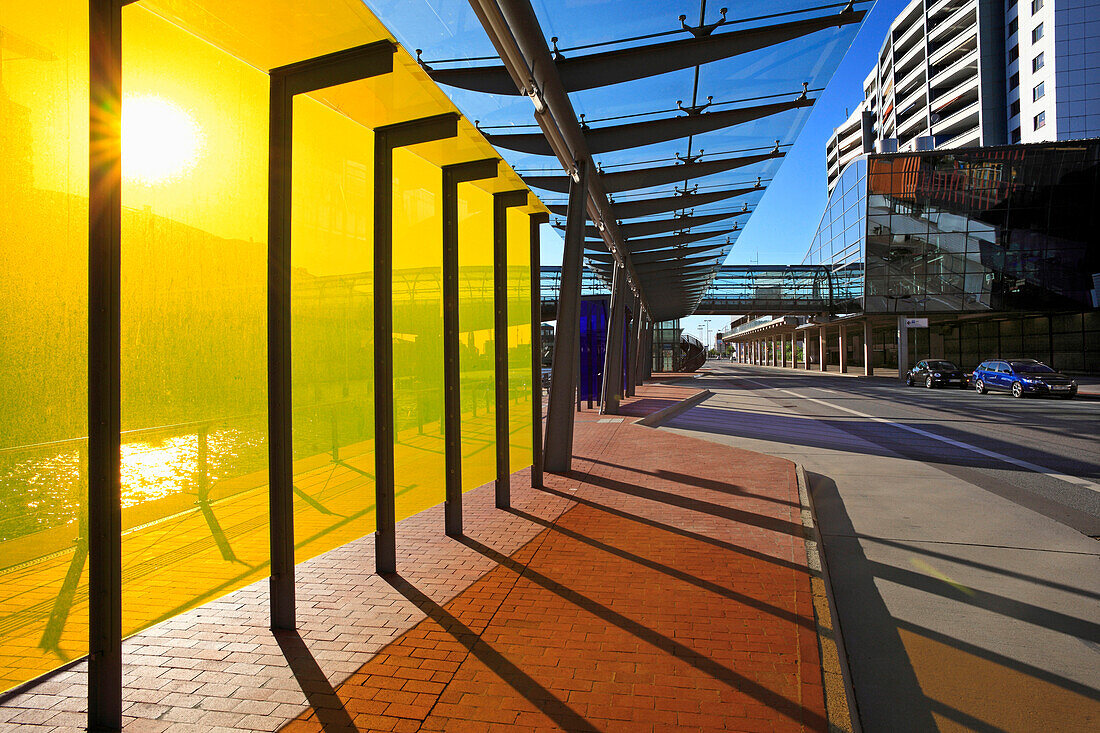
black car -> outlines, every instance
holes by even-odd
[[[1050,395],[1070,399],[1076,395],[1078,388],[1076,381],[1033,359],[1007,359],[985,361],[975,369],[972,378],[974,388],[980,395],[992,390],[1007,390],[1016,398],[1028,395]]]
[[[929,389],[940,386],[953,386],[963,389],[968,388],[968,380],[964,372],[951,362],[944,360],[929,359],[920,361],[916,366],[907,373],[905,380],[906,386],[911,386],[915,384],[922,384]]]

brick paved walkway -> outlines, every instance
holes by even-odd
[[[546,477],[546,490],[531,490],[524,471],[513,478],[513,511],[495,510],[491,485],[466,493],[466,539],[444,537],[441,505],[398,523],[399,574],[386,580],[373,574],[373,538],[363,538],[298,566],[299,633],[274,636],[266,627],[266,581],[254,585],[152,628],[125,642],[126,730],[489,731],[826,730],[820,663],[793,465],[786,461],[620,422],[600,422],[597,413],[578,414],[573,473]],[[0,728],[74,730],[84,725],[83,664],[0,706]]]

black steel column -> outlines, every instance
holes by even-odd
[[[626,359],[624,395],[632,398],[635,394],[635,387],[637,368],[637,326],[640,321],[640,299],[636,293],[631,294],[631,310],[632,318],[626,340]]]
[[[389,41],[381,41],[293,63],[270,71],[268,222],[268,414],[269,422],[269,527],[271,560],[270,591],[270,624],[273,629],[295,629],[292,396],[291,323],[291,227],[293,95],[391,72],[396,45]]]
[[[291,245],[290,241],[292,133],[292,95],[287,92],[286,75],[272,74],[270,90],[269,148],[268,286],[268,406],[269,428],[269,495],[271,574],[269,579],[270,597],[270,624],[273,629],[295,629],[292,436],[291,427],[290,270]]]
[[[646,326],[648,319],[648,314],[644,312],[644,308],[641,306],[639,298],[639,314],[636,325],[636,330],[635,346],[636,350],[635,359],[635,388],[643,383],[645,376],[647,352],[646,351]]]
[[[533,459],[531,473],[532,488],[543,488],[543,446],[542,355],[541,332],[541,267],[540,226],[549,221],[549,215],[545,213],[530,214],[530,250],[532,361],[532,439]]]
[[[122,0],[91,0],[89,6],[90,61],[88,332],[88,468],[89,622],[88,724],[92,730],[121,730],[122,655],[121,650],[122,628],[120,432],[121,158],[121,90]]]
[[[394,453],[393,341],[392,292],[392,208],[393,204],[392,155],[394,148],[453,137],[457,135],[458,114],[450,113],[375,128],[374,175],[374,282],[375,455],[376,531],[375,537],[376,571],[380,574],[396,573]]]
[[[576,386],[579,354],[579,334],[581,270],[586,212],[587,172],[585,162],[577,162],[575,176],[570,183],[556,326],[555,342],[546,428],[544,467],[547,472],[568,472],[571,467]]]
[[[527,205],[528,192],[524,190],[494,193],[493,231],[494,243],[494,341],[496,463],[495,504],[498,509],[510,508],[510,461],[509,450],[510,436],[508,391],[509,385],[508,362],[508,319],[507,208]]]
[[[612,291],[604,360],[604,366],[600,400],[600,414],[618,414],[620,399],[622,395],[622,369],[623,323],[625,316],[625,273],[622,268],[616,265],[613,271]]]
[[[461,536],[463,531],[462,499],[461,408],[460,375],[460,335],[458,285],[459,266],[458,257],[458,183],[497,177],[499,160],[494,158],[444,166],[442,170],[443,185],[442,189],[443,317],[444,393],[444,431],[446,472],[445,483],[445,533],[450,536]]]
[[[657,329],[657,322],[650,319],[646,327],[646,379],[649,380],[653,379],[653,329]]]

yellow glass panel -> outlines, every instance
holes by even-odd
[[[533,401],[531,335],[530,216],[521,209],[509,209],[507,216],[508,245],[507,250],[508,278],[508,338],[509,342],[508,365],[509,392],[510,470],[514,472],[532,464],[532,447]]]
[[[6,690],[87,653],[86,486],[87,323],[88,37],[87,3],[70,0],[47,4],[0,0],[0,373],[0,572],[0,691]]]
[[[460,369],[462,414],[462,482],[464,491],[480,486],[495,479],[495,424],[493,324],[493,200],[491,195],[470,184],[460,184],[459,189],[459,290]]]
[[[306,2],[295,0],[217,0],[141,0],[143,5],[196,35],[263,71],[337,51],[393,37],[360,0],[310,0]]]
[[[407,148],[393,151],[393,347],[396,515],[399,520],[439,503],[444,497],[445,464],[442,425],[443,391],[442,336],[442,171]]]
[[[373,234],[373,132],[309,97],[299,96],[294,99],[292,183],[292,379],[293,407],[295,560],[299,562],[374,531],[374,359]]]
[[[268,575],[266,352],[266,215],[268,79],[265,75],[135,4],[123,10],[123,177],[121,333],[123,633],[131,633]]]

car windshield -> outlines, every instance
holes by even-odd
[[[1036,362],[1011,362],[1012,369],[1018,373],[1054,373],[1054,370],[1043,364]]]
[[[945,371],[954,371],[958,369],[953,363],[946,361],[928,361],[928,368]]]

